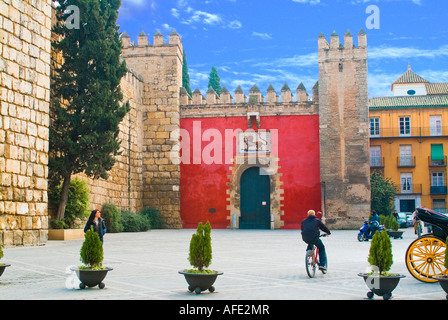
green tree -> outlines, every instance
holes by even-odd
[[[190,96],[192,96],[192,92],[190,86],[190,79],[188,71],[187,61],[185,51],[183,51],[183,59],[182,78],[182,85],[186,90]]]
[[[204,267],[208,267],[210,265],[212,258],[211,235],[211,226],[209,222],[204,225],[200,222],[198,226],[195,234],[193,234],[190,242],[189,259],[190,264],[195,267],[200,271],[202,271]]]
[[[377,172],[373,172],[370,179],[371,181],[371,209],[374,210],[378,215],[382,214],[389,215],[394,207],[394,198],[396,193],[398,189],[393,183],[390,178],[384,178],[381,174]]]
[[[100,239],[97,233],[93,230],[93,226],[90,227],[92,228],[85,233],[85,239],[82,245],[80,253],[81,261],[87,266],[91,268],[98,268],[102,267],[103,255],[103,247]]]
[[[220,82],[220,78],[217,70],[216,67],[212,67],[211,72],[209,77],[208,88],[212,87],[217,94],[220,95],[222,87],[221,86]]]
[[[123,97],[119,84],[127,69],[125,63],[120,58],[122,48],[116,23],[121,0],[67,0],[60,2],[56,9],[57,22],[53,28],[55,39],[52,43],[55,52],[61,59],[61,65],[55,65],[55,71],[52,77],[50,138],[49,177],[55,185],[63,180],[60,200],[56,218],[62,220],[64,215],[71,175],[82,172],[93,178],[107,178],[107,172],[113,167],[120,145],[118,138],[119,124],[130,108],[128,103],[120,103]],[[79,8],[79,28],[68,29],[64,23],[71,12],[66,8],[73,5]]]
[[[74,225],[77,219],[82,219],[88,217],[90,213],[89,210],[89,190],[87,184],[84,180],[78,179],[71,179],[68,192],[66,205],[65,209],[64,220],[56,220],[56,226],[62,222],[63,228],[74,228]],[[61,198],[61,194],[62,186],[58,185],[50,190],[49,194],[49,198],[51,202],[58,206]]]
[[[378,230],[374,235],[371,242],[368,259],[369,264],[377,267],[380,275],[385,272],[389,271],[393,263],[392,248],[392,244],[387,232],[383,230],[381,233]]]

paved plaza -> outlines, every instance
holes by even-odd
[[[48,241],[46,246],[5,248],[2,262],[11,264],[0,278],[0,300],[185,300],[189,301],[226,300],[365,300],[368,289],[363,280],[356,274],[366,271],[370,242],[359,243],[356,238],[357,231],[333,231],[331,236],[323,240],[327,248],[329,268],[327,275],[318,272],[316,278],[309,279],[304,267],[305,245],[300,238],[300,230],[212,230],[213,259],[210,268],[224,272],[216,281],[214,293],[204,292],[199,295],[188,292],[186,280],[177,271],[190,267],[187,258],[190,238],[195,229],[177,230],[154,230],[138,233],[106,234],[104,241],[104,265],[113,268],[104,281],[106,287],[102,290],[96,287],[82,290],[71,287],[70,280],[75,276],[69,270],[70,266],[80,265],[79,253],[83,240],[57,241]],[[416,237],[411,229],[406,229],[403,239],[392,239],[394,263],[390,272],[406,274],[406,278],[402,279],[391,300],[445,300],[445,294],[438,283],[428,284],[415,280],[406,269],[404,256],[408,246]]]

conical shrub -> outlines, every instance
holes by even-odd
[[[92,228],[85,233],[85,239],[81,248],[80,254],[82,262],[87,266],[91,268],[101,268],[103,259],[103,247],[99,237],[97,233],[93,230],[93,226],[90,227]]]
[[[392,246],[391,240],[386,231],[381,231],[383,232],[376,231],[372,239],[370,248],[369,253],[368,260],[369,264],[378,268],[380,275],[385,272],[389,271],[393,263]]]
[[[198,226],[195,234],[193,234],[190,242],[189,255],[189,261],[192,266],[196,268],[200,271],[202,271],[204,267],[208,267],[210,265],[212,258],[211,235],[211,226],[209,222],[204,225],[200,222]]]

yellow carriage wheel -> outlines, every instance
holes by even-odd
[[[425,282],[435,282],[438,281],[432,277],[440,275],[445,271],[444,262],[446,247],[444,242],[440,239],[433,236],[424,236],[417,239],[411,243],[406,252],[406,264],[407,268],[413,277],[414,277],[418,280]]]

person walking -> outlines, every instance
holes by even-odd
[[[93,225],[93,230],[98,234],[101,241],[102,243],[103,241],[103,237],[107,230],[106,227],[104,219],[101,218],[101,212],[96,209],[91,212],[91,213],[85,226],[84,231],[85,232],[87,232]]]
[[[310,210],[306,213],[308,214],[307,218],[302,221],[301,226],[301,233],[303,241],[308,244],[307,251],[312,249],[315,244],[319,251],[319,270],[326,270],[326,262],[327,258],[324,245],[320,238],[320,229],[329,236],[331,234],[330,230],[316,217],[314,210]]]

